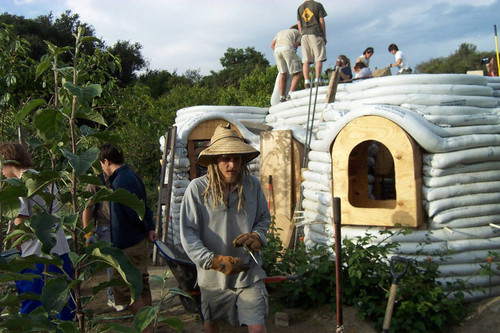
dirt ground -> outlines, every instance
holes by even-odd
[[[323,306],[310,310],[282,308],[278,309],[270,303],[270,314],[265,322],[269,333],[307,333],[311,332],[320,333],[336,332],[336,313],[327,306]],[[471,304],[471,313],[465,320],[463,324],[450,330],[446,333],[479,333],[498,332],[500,325],[500,296]],[[177,296],[169,305],[165,305],[161,315],[166,318],[177,317],[185,323],[184,332],[189,333],[203,332],[201,320],[198,315],[187,312],[180,302]],[[104,315],[110,317],[109,321],[119,321],[127,325],[132,325],[133,319],[128,310],[117,312],[106,305],[106,296],[105,291],[101,291],[94,300],[90,303],[88,308],[93,310],[96,315]],[[343,313],[344,333],[376,333],[372,323],[358,319],[355,308],[343,306]],[[235,328],[228,326],[222,326],[221,333],[238,333],[247,332],[247,328]],[[153,305],[158,302],[161,285],[152,282]],[[150,275],[162,275],[167,266],[150,266]],[[169,287],[178,287],[175,278],[170,274],[171,278],[167,282]],[[170,328],[161,326],[156,332],[176,332]],[[288,326],[276,325],[288,322]],[[103,280],[104,275],[98,277]],[[279,319],[284,315],[284,320]]]

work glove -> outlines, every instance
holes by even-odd
[[[262,244],[259,235],[256,233],[245,233],[238,235],[233,241],[234,248],[235,247],[241,247],[245,245],[248,248],[253,251],[260,251],[262,248]]]
[[[85,234],[85,240],[86,238],[85,245],[87,248],[90,245],[95,243],[96,241],[95,236],[94,238],[93,232],[88,232],[90,233]]]
[[[249,269],[249,264],[243,264],[243,260],[241,258],[229,256],[215,255],[212,261],[211,269],[219,271],[226,275],[231,275],[236,274]]]

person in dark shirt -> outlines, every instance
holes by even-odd
[[[124,189],[135,195],[145,203],[145,215],[142,221],[138,215],[132,208],[117,202],[110,202],[111,236],[111,242],[113,246],[121,249],[135,267],[142,273],[143,281],[143,287],[141,298],[128,306],[134,315],[142,308],[152,304],[151,292],[149,284],[149,274],[147,268],[149,260],[149,250],[148,241],[153,242],[158,238],[154,230],[154,225],[152,213],[147,204],[145,188],[141,180],[135,172],[130,169],[128,165],[124,163],[123,153],[111,144],[106,143],[99,146],[100,150],[99,159],[103,172],[108,175],[112,190]],[[126,286],[113,286],[113,292],[116,304],[121,305],[127,305],[130,301],[130,289]],[[113,278],[121,279],[120,275],[115,269],[113,273]]]
[[[340,69],[340,75],[339,82],[349,82],[351,81],[353,77],[352,72],[350,66],[350,61],[345,55],[341,54],[342,55],[339,55],[336,63],[336,67]]]

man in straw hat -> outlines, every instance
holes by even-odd
[[[219,332],[219,321],[225,321],[234,326],[247,325],[249,332],[266,332],[265,320],[268,310],[268,297],[264,282],[266,275],[262,267],[261,247],[267,245],[266,236],[270,223],[270,215],[265,198],[258,179],[250,174],[246,164],[259,155],[258,151],[248,144],[228,125],[218,125],[210,142],[210,146],[201,152],[198,159],[200,165],[207,168],[207,174],[191,181],[185,192],[181,207],[181,242],[187,254],[197,266],[198,282],[201,292],[201,308],[204,320],[204,332]]]

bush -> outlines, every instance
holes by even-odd
[[[302,274],[304,278],[300,281],[287,281],[278,285],[267,285],[272,298],[284,306],[291,307],[301,306],[305,308],[329,303],[335,309],[336,300],[334,247],[318,246],[308,250],[302,241],[293,249],[285,250],[277,235],[274,223],[271,224],[271,231],[268,235],[268,246],[263,250],[264,260],[263,267],[269,275]],[[458,323],[465,317],[466,307],[459,292],[452,299],[436,281],[438,274],[438,263],[411,261],[405,274],[399,281],[396,301],[391,322],[390,332],[440,332]],[[342,244],[343,272],[343,304],[356,307],[361,318],[373,321],[377,330],[381,330],[385,313],[390,288],[393,279],[388,263],[388,258],[393,250],[400,245],[396,243],[374,243],[373,236],[365,235],[354,240],[344,239]],[[401,272],[400,261],[394,261],[394,271]],[[460,290],[463,286],[457,284],[454,290]],[[388,237],[393,236],[392,232],[386,232]]]

